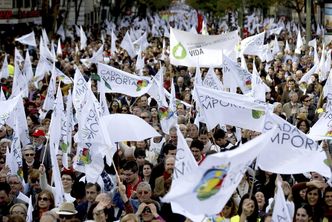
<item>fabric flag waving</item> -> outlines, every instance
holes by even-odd
[[[175,159],[176,159],[174,169],[173,175],[172,179],[171,189],[173,189],[172,187],[181,186],[178,179],[185,175],[189,175],[196,171],[198,167],[198,165],[192,154],[184,137],[177,125],[177,151]],[[190,213],[184,209],[178,204],[175,202],[171,202],[172,211],[179,214],[183,215],[189,218],[194,221],[202,221],[204,217],[203,215],[199,215],[197,216]]]
[[[106,151],[105,152],[106,147],[100,122],[101,111],[102,113],[101,107],[99,103],[90,88],[87,93],[85,98],[85,102],[79,119],[78,128],[79,128],[76,142],[78,143],[76,158],[74,165],[75,170],[77,170],[86,174],[86,178],[88,182],[95,183],[102,172],[104,168],[103,159],[105,155]]]
[[[124,37],[120,45],[121,48],[125,49],[130,57],[132,58],[136,56],[136,52],[132,41],[130,37],[128,30]]]
[[[265,131],[274,129],[277,125],[277,130],[273,130],[274,132],[268,140],[267,148],[262,151],[257,158],[256,165],[262,169],[262,170],[281,174],[295,174],[314,171],[324,176],[329,177],[332,175],[328,166],[325,153],[321,147],[316,142],[309,138],[301,131],[294,126],[273,113],[268,113],[264,129]],[[304,166],[303,163],[307,163]]]
[[[262,132],[264,125],[266,113],[267,106],[263,103],[256,103],[254,98],[238,94],[219,91],[207,88],[200,86],[195,86],[195,93],[197,93],[198,99],[198,103],[200,111],[204,117],[206,123],[209,130],[213,129],[216,125],[220,124],[222,125],[226,124],[257,131]],[[237,115],[233,116],[235,112]]]
[[[173,81],[173,79],[172,78],[171,85],[171,95],[169,98],[169,102],[168,107],[159,107],[158,110],[160,120],[160,124],[162,129],[164,133],[168,135],[169,133],[170,128],[176,125],[177,121],[176,104],[175,89]]]
[[[7,54],[5,54],[5,56],[2,67],[0,73],[0,79],[5,78],[7,79],[9,76],[8,65]]]
[[[134,97],[138,97],[148,92],[152,84],[152,80],[147,77],[140,77],[126,72],[104,64],[98,62],[98,74],[105,84],[106,87],[114,93],[120,93]]]
[[[37,46],[35,38],[35,34],[36,33],[32,32],[31,33],[24,35],[14,40],[17,41],[25,45],[29,45],[35,47]]]
[[[301,30],[299,29],[298,31],[296,44],[295,51],[293,51],[297,54],[301,54],[301,47],[304,45],[302,39],[301,34]]]
[[[241,54],[250,55],[255,55],[259,56],[262,54],[263,48],[262,49],[264,42],[265,32],[263,32],[252,36],[248,37],[242,40],[241,43]]]
[[[195,172],[181,177],[178,183],[182,186],[172,186],[170,192],[161,200],[164,202],[174,202],[180,205],[184,209],[190,213],[196,215],[211,215],[219,213],[223,208],[240,182],[248,167],[257,156],[264,148],[268,138],[272,135],[273,130],[257,137],[241,146],[237,149],[226,152],[209,155],[200,166],[196,168]]]
[[[234,51],[234,47],[239,41],[238,31],[220,34],[222,35],[212,35],[206,36],[178,30],[171,28],[170,39],[170,61],[173,65],[196,66],[218,67],[222,62],[222,53],[229,55]]]
[[[79,69],[80,68],[76,68],[74,77],[73,96],[73,104],[75,109],[78,114],[78,116],[81,112],[83,106],[86,95],[88,92],[89,88],[88,84],[85,80]]]
[[[252,76],[250,72],[242,68],[239,64],[235,62],[225,55],[223,55],[223,61],[222,65],[223,71],[223,78],[224,86],[227,88],[233,89],[237,87],[240,87],[242,92],[245,94],[250,92],[252,88]]]
[[[292,221],[292,217],[291,217],[288,209],[286,204],[285,195],[282,188],[281,183],[282,182],[278,180],[277,183],[277,193],[275,194],[274,201],[275,202],[273,210],[272,221],[274,222],[285,221]]]
[[[205,87],[217,90],[224,90],[224,87],[221,81],[219,80],[214,71],[213,68],[210,67],[205,77],[203,82],[202,83]]]
[[[80,30],[80,50],[82,50],[86,48],[87,44],[87,38],[85,33],[81,25]]]
[[[332,113],[330,110],[326,110],[328,111],[324,113],[323,114],[315,124],[311,127],[310,132],[308,135],[308,137],[316,141],[321,140],[327,139],[331,139],[332,135]]]

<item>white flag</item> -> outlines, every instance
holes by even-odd
[[[76,68],[74,78],[73,95],[73,104],[76,111],[78,115],[80,114],[83,106],[84,106],[85,98],[89,90],[89,88],[88,84],[81,73],[79,69],[80,68]]]
[[[66,40],[65,39],[65,32],[62,24],[61,24],[58,29],[56,33],[61,36],[62,41]]]
[[[291,222],[293,217],[291,216],[286,204],[285,196],[281,185],[281,181],[278,180],[277,183],[277,191],[274,198],[274,205],[272,219],[273,222],[280,222],[278,221],[284,222],[282,221],[287,222],[287,221]]]
[[[95,183],[102,172],[104,168],[104,164],[103,157],[105,156],[107,147],[104,139],[103,134],[101,127],[100,118],[102,110],[100,104],[95,97],[90,88],[88,91],[79,121],[78,126],[79,127],[77,140],[76,141],[78,144],[77,148],[76,161],[74,162],[74,166],[75,170],[86,173],[86,177],[87,181]]]
[[[30,194],[29,200],[27,214],[26,218],[26,222],[33,222],[33,212],[34,210],[32,202],[32,197]]]
[[[106,99],[105,90],[105,85],[100,82],[98,82],[98,87],[100,94],[99,92],[100,96],[99,99],[102,111],[102,116],[108,115],[110,114],[108,106],[108,103]]]
[[[332,135],[332,112],[328,109],[327,111],[323,113],[323,114],[316,123],[312,126],[308,135],[308,137],[316,141],[321,140],[327,139],[331,139]]]
[[[150,78],[146,77],[140,77],[126,72],[104,64],[98,62],[98,74],[104,83],[106,87],[114,93],[120,93],[134,97],[138,97],[148,92],[151,86],[152,86],[152,82]]]
[[[22,98],[19,97],[22,95],[19,95],[4,101],[0,101],[0,108],[1,106],[0,113],[0,126],[2,126],[7,122],[10,117],[14,112],[14,109],[17,107],[18,103]]]
[[[56,87],[56,77],[55,68],[55,64],[53,64],[53,69],[49,84],[47,91],[46,97],[43,104],[43,110],[47,111],[52,110],[53,110],[54,106],[55,99]]]
[[[217,90],[224,90],[224,87],[222,83],[218,78],[215,73],[212,67],[210,67],[205,77],[203,83],[202,81],[202,85],[208,88],[214,89]]]
[[[45,29],[43,27],[42,31],[42,34],[44,42],[44,46],[45,44],[46,46],[50,44],[50,42],[47,34]]]
[[[332,176],[330,170],[326,163],[326,156],[323,150],[316,142],[309,138],[301,131],[291,124],[273,113],[269,113],[263,130],[270,130],[277,126],[277,129],[268,140],[267,148],[262,151],[257,158],[256,165],[262,169],[262,170],[281,174],[296,174],[314,171],[324,176],[328,177]],[[303,163],[307,163],[304,166]]]
[[[58,39],[57,50],[56,54],[62,56],[62,52],[61,41],[62,40]]]
[[[303,41],[301,35],[301,30],[298,30],[296,45],[295,49],[295,53],[297,54],[301,54],[301,48],[303,45]]]
[[[54,111],[53,110],[49,129],[49,146],[52,165],[52,167],[53,175],[52,175],[56,191],[54,192],[55,196],[54,198],[55,200],[55,205],[58,206],[63,202],[64,202],[64,195],[63,186],[61,181],[61,177],[59,168],[56,155],[58,151],[60,143],[61,133],[61,120],[63,117],[63,106],[62,95],[60,86],[59,86],[57,91],[56,104]]]
[[[262,32],[253,36],[248,37],[242,40],[241,43],[241,54],[250,55],[256,55],[258,56],[262,54],[264,41],[265,33],[266,32]]]
[[[35,38],[35,34],[36,33],[32,32],[31,33],[24,35],[14,40],[17,41],[25,45],[29,45],[35,47],[37,46]]]
[[[81,25],[80,28],[80,50],[82,50],[86,48],[87,44],[87,38],[85,33]]]
[[[168,107],[159,107],[159,111],[160,123],[162,129],[164,133],[168,135],[171,128],[171,127],[176,126],[177,122],[176,103],[175,93],[175,89],[173,81],[173,79],[172,78],[171,85],[171,95],[169,98],[169,102]]]
[[[32,80],[33,76],[32,66],[29,53],[27,49],[26,54],[26,55],[23,68],[23,73],[26,77],[26,79],[28,82]]]
[[[124,37],[120,45],[121,48],[125,49],[130,57],[133,58],[136,56],[136,52],[132,41],[130,37],[128,30]]]
[[[170,62],[174,65],[180,65],[196,67],[196,66],[213,67],[218,67],[222,62],[222,53],[229,55],[233,52],[235,46],[239,41],[238,31],[220,34],[222,35],[212,35],[206,36],[178,30],[171,28],[170,39]]]
[[[115,53],[116,51],[117,53],[116,42],[117,38],[112,29],[111,36],[111,52],[113,57]]]
[[[265,147],[268,138],[272,135],[272,132],[265,133],[244,144],[237,149],[225,152],[209,155],[198,168],[196,168],[195,172],[184,176],[180,178],[178,183],[182,186],[172,186],[170,192],[166,194],[162,201],[165,202],[175,202],[189,212],[195,215],[211,215],[219,213],[232,195],[242,178],[248,167],[257,156]]]
[[[200,86],[195,86],[195,92],[199,98],[198,102],[199,108],[203,115],[209,130],[212,130],[215,126],[219,124],[223,125],[226,124],[248,129],[254,130],[260,132],[263,130],[266,115],[264,110],[268,109],[264,103],[256,103],[254,98],[238,94],[215,90],[207,88]],[[236,112],[236,116],[234,115]]]
[[[5,78],[7,79],[9,76],[8,65],[7,54],[5,54],[5,56],[2,67],[0,73],[1,71],[0,75],[0,79]]]
[[[244,69],[236,62],[235,62],[225,55],[223,55],[223,61],[222,65],[223,71],[223,79],[224,87],[232,89],[233,88],[240,87],[242,92],[245,94],[250,92],[252,88],[252,76],[250,72]]]

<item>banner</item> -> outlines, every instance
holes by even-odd
[[[104,82],[106,87],[114,93],[120,93],[134,97],[138,97],[148,92],[151,86],[152,86],[152,82],[151,78],[145,77],[137,76],[115,68],[98,62],[98,74]]]
[[[171,64],[175,65],[179,65],[195,67],[197,66],[212,67],[220,67],[222,63],[222,53],[229,55],[234,51],[235,45],[239,42],[240,38],[238,35],[238,31],[228,32],[230,33],[224,33],[220,35],[208,35],[210,36],[195,34],[188,32],[182,31],[171,28],[170,37],[170,60]]]
[[[256,103],[254,98],[238,94],[214,90],[200,86],[196,86],[195,89],[198,97],[198,101],[199,109],[203,116],[206,122],[208,130],[211,130],[219,124],[223,125],[225,124],[253,130],[260,132],[264,129],[265,115],[266,117],[265,111],[267,107],[264,103]]]
[[[166,194],[162,201],[165,202],[174,202],[180,205],[185,210],[194,215],[211,215],[219,213],[232,195],[242,178],[248,167],[257,156],[265,147],[268,138],[272,135],[273,130],[257,137],[241,146],[237,149],[226,152],[219,153],[207,156],[200,166],[196,168],[194,173],[187,174],[178,179],[181,186],[172,186],[170,192]]]
[[[309,138],[301,131],[291,124],[273,113],[267,115],[264,131],[270,130],[277,126],[277,130],[275,132],[268,140],[267,148],[265,149],[258,155],[256,163],[262,170],[282,174],[296,174],[314,171],[326,177],[330,177],[331,173],[328,166],[325,152],[323,150],[316,142]]]

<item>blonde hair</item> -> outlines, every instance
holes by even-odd
[[[131,213],[126,215],[120,219],[120,222],[139,222],[139,218],[134,214]]]

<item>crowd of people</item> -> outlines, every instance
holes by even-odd
[[[105,168],[96,183],[86,183],[84,174],[74,169],[72,164],[75,159],[77,145],[73,140],[71,152],[67,157],[68,163],[64,164],[60,147],[57,157],[60,170],[65,202],[55,207],[51,157],[47,141],[51,112],[41,119],[40,112],[47,93],[50,76],[46,75],[38,84],[38,88],[31,82],[28,95],[24,100],[26,118],[32,143],[22,147],[22,173],[11,172],[6,161],[7,149],[11,147],[13,136],[13,129],[7,124],[0,127],[0,211],[1,221],[16,222],[25,221],[29,217],[28,204],[20,198],[21,193],[31,197],[33,208],[31,221],[39,222],[60,221],[124,221],[131,222],[142,221],[146,222],[159,221],[190,221],[190,218],[172,212],[171,204],[159,201],[171,188],[177,145],[177,135],[176,128],[171,128],[168,134],[164,134],[161,127],[159,112],[156,101],[146,94],[137,98],[115,93],[106,93],[108,107],[110,114],[121,113],[137,115],[153,126],[162,136],[140,141],[129,141],[120,143],[113,159],[114,164],[110,166],[105,162]],[[324,109],[326,101],[322,99],[323,88],[325,81],[320,81],[319,73],[314,73],[311,77],[311,83],[304,88],[300,84],[301,77],[314,66],[314,52],[312,47],[303,47],[300,55],[294,53],[296,43],[297,33],[284,28],[277,37],[280,45],[280,50],[270,62],[262,61],[256,56],[245,56],[248,69],[251,73],[254,61],[263,81],[270,87],[271,91],[266,93],[266,102],[274,105],[274,113],[285,119],[307,134],[312,126],[316,123]],[[197,113],[192,94],[196,67],[173,66],[169,60],[169,39],[164,37],[156,37],[148,33],[149,46],[142,52],[144,59],[143,76],[154,76],[163,65],[166,70],[164,76],[164,88],[170,91],[172,79],[175,85],[176,98],[193,106],[187,107],[183,102],[176,105],[179,127],[197,163],[202,163],[207,155],[219,152],[226,152],[237,148],[247,141],[257,136],[260,133],[243,129],[239,139],[234,126],[217,127],[210,132],[204,124],[195,125],[194,120]],[[229,221],[234,222],[271,221],[276,187],[276,174],[259,170],[247,171],[232,197],[218,215],[208,215],[203,221]],[[57,57],[56,67],[69,77],[74,77],[75,67],[79,68],[86,81],[90,79],[93,92],[97,95],[97,65],[85,66],[79,59],[92,57],[102,44],[104,45],[104,63],[133,74],[137,73],[136,58],[132,58],[119,45],[130,26],[117,29],[117,52],[111,52],[111,35],[105,35],[103,44],[100,36],[103,31],[94,25],[90,30],[87,47],[79,52],[75,48],[79,41],[79,36],[67,37],[61,44],[62,54]],[[332,221],[332,189],[327,183],[327,179],[314,172],[305,172],[295,175],[281,175],[283,191],[285,195],[290,216],[297,222],[322,222]],[[14,71],[14,50],[15,46],[22,54],[28,49],[34,71],[40,58],[38,50],[13,41],[15,36],[3,44],[2,62],[6,51],[8,55],[9,77],[1,79],[1,89],[7,99],[11,94]],[[219,34],[225,31],[223,27],[207,22],[208,34]],[[324,53],[322,36],[313,34],[318,40],[317,52],[320,57]],[[65,98],[72,89],[72,84],[62,84],[62,91]],[[222,68],[214,68],[216,74],[222,82]],[[274,34],[265,39],[266,44],[274,40]],[[209,67],[200,69],[203,79]],[[36,36],[42,35],[40,27],[35,27]],[[325,44],[325,49],[330,57],[329,45]],[[291,49],[285,51],[286,39]],[[79,129],[75,125],[72,135]],[[58,35],[50,37],[57,41]],[[167,41],[163,50],[163,40]]]

